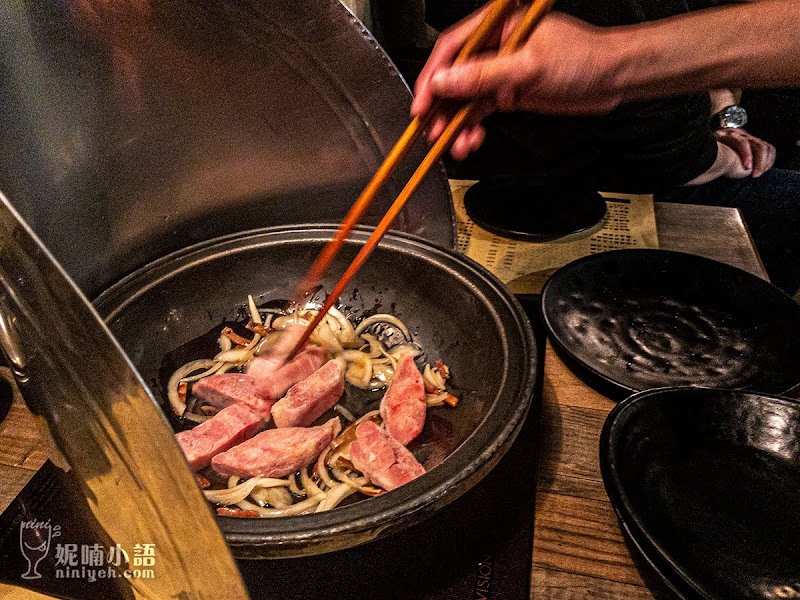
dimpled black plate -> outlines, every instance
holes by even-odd
[[[596,191],[578,187],[568,181],[515,176],[499,176],[480,181],[468,189],[464,198],[465,208],[471,219],[480,226],[498,235],[529,241],[544,241],[588,230],[602,221],[607,209],[604,199]]]
[[[800,597],[800,401],[746,392],[690,388],[671,388],[644,392],[631,396],[612,410],[604,426],[600,443],[601,471],[608,495],[628,532],[663,579],[686,596],[719,599]]]
[[[647,389],[674,386],[701,386],[784,394],[800,387],[800,306],[779,289],[753,275],[721,263],[693,255],[659,250],[622,250],[588,256],[560,268],[547,283],[541,296],[545,323],[555,347],[573,370],[602,392],[616,398]]]

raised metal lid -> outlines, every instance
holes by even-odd
[[[0,188],[87,296],[93,297],[131,271],[174,250],[228,233],[281,224],[339,221],[409,122],[410,92],[393,65],[361,23],[336,0],[213,2],[194,0],[105,3],[83,0],[69,3],[26,1],[0,4],[0,139]],[[396,226],[445,247],[454,245],[454,224],[444,169],[432,172],[410,203]],[[418,147],[371,209],[365,222],[375,224],[425,151]]]

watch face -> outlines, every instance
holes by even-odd
[[[722,128],[739,128],[744,127],[747,123],[747,115],[746,110],[738,106],[729,106],[718,114],[720,119],[719,126]]]

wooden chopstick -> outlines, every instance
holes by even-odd
[[[308,340],[311,334],[320,323],[354,276],[383,237],[405,204],[432,167],[450,147],[469,118],[478,106],[475,101],[461,108],[451,120],[384,216],[326,299],[311,324],[306,328],[302,337],[295,346],[290,356],[294,356]],[[515,51],[521,46],[551,7],[555,0],[534,0],[519,23],[498,52],[498,56],[503,56]]]
[[[324,248],[313,264],[306,276],[298,286],[294,300],[299,304],[320,281],[326,269],[343,244],[346,238],[358,222],[369,205],[419,137],[427,127],[441,105],[437,102],[423,114],[415,117],[392,149],[352,206],[333,238]],[[460,51],[455,60],[455,64],[462,62],[480,50],[489,38],[497,29],[516,4],[516,0],[495,0],[487,7],[485,16]]]

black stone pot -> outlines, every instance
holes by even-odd
[[[312,555],[343,549],[376,539],[417,523],[462,495],[488,473],[513,442],[530,407],[539,357],[530,323],[517,301],[492,274],[467,258],[409,235],[390,234],[383,240],[340,299],[354,316],[388,311],[402,319],[426,352],[426,362],[440,358],[451,367],[453,392],[461,399],[457,407],[430,409],[424,433],[409,446],[430,472],[395,491],[323,513],[276,519],[218,517],[218,523],[235,555],[241,558],[270,558]],[[258,304],[291,297],[302,276],[335,230],[334,226],[312,225],[263,229],[232,235],[195,245],[160,259],[127,277],[101,295],[94,304],[143,377],[160,398],[167,372],[181,363],[196,357],[205,334],[218,330],[223,321],[236,320],[251,293]],[[318,298],[331,289],[370,232],[361,227],[353,233],[329,269]],[[371,396],[351,394],[341,401],[358,416],[377,407],[381,392]],[[214,354],[213,345],[203,350],[206,357]]]

